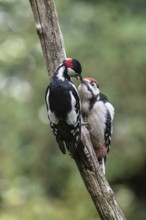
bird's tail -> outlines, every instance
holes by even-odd
[[[75,152],[74,153],[73,157],[75,160],[76,161],[80,161],[80,165],[81,164],[87,169],[91,169],[90,161],[89,160],[88,153],[87,153],[85,148],[81,140],[76,148]]]
[[[56,138],[56,140],[62,153],[65,154],[66,154],[66,150],[65,147],[64,142],[59,140],[59,139]]]

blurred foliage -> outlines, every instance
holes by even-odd
[[[31,9],[28,1],[8,0],[0,0],[0,126],[0,159],[1,163],[0,170],[0,220],[30,220],[34,219],[41,220],[75,219],[79,220],[88,219],[93,220],[97,219],[97,213],[87,192],[72,159],[68,156],[62,155],[54,139],[48,123],[44,99],[45,89],[49,81],[39,41],[36,33]],[[62,1],[56,0],[58,15],[63,34],[68,57],[75,57],[80,60],[83,66],[83,76],[94,76],[100,83],[100,88],[109,98],[115,107],[116,113],[114,124],[114,132],[111,151],[107,161],[107,177],[115,193],[118,200],[128,219],[137,220],[146,220],[146,214],[146,147],[145,123],[146,107],[145,99],[146,87],[146,77],[145,73],[146,65],[146,2],[142,0],[107,1],[67,0]]]

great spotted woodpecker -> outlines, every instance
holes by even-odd
[[[114,108],[110,102],[109,102],[107,97],[102,93],[100,92],[98,83],[95,79],[91,78],[85,78],[81,80],[81,84],[79,85],[78,90],[81,100],[81,111],[89,127],[90,138],[96,153],[98,161],[102,169],[104,174],[105,174],[105,167],[106,155],[110,148],[112,129],[112,123],[114,116]]]
[[[77,89],[75,87],[70,77],[76,77],[81,79],[81,74],[82,68],[80,62],[75,59],[68,58],[61,62],[54,74],[54,75],[50,84],[47,88],[45,96],[45,100],[46,102],[49,121],[57,142],[59,145],[61,152],[66,154],[66,147],[73,156],[80,140],[81,128],[80,104],[80,100]]]

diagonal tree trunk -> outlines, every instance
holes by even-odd
[[[107,181],[105,177],[102,173],[98,165],[96,157],[90,139],[89,132],[84,125],[82,128],[82,133],[84,149],[83,149],[88,159],[90,166],[90,168],[87,167],[82,159],[83,158],[75,158],[76,163],[83,180],[89,193],[102,220],[125,220],[124,214],[122,212],[115,198],[114,194]],[[31,5],[34,16],[36,28],[41,44],[46,63],[47,69],[51,78],[59,62],[65,59],[66,55],[64,47],[63,39],[59,25],[56,12],[55,5],[53,0],[29,0]]]
[[[40,39],[40,41],[45,59],[48,72],[51,78],[57,66],[60,61],[64,60],[66,56],[62,34],[60,28],[57,17],[56,13],[56,9],[53,1],[37,0],[30,0],[31,7],[34,15],[36,30]]]

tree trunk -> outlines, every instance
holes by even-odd
[[[98,164],[96,156],[91,143],[89,133],[84,125],[82,128],[82,133],[84,149],[83,149],[88,159],[90,166],[88,169],[81,157],[79,161],[79,159],[75,158],[76,163],[83,180],[89,193],[102,220],[126,220],[121,210],[116,201],[114,194],[100,168]],[[31,5],[35,20],[36,28],[40,40],[48,71],[50,78],[53,74],[57,66],[60,61],[64,60],[66,56],[63,40],[58,21],[55,6],[53,0],[29,0]]]
[[[55,6],[53,1],[45,0],[30,0],[31,7],[34,15],[35,21],[36,30],[40,39],[40,41],[45,59],[48,72],[51,78],[54,72],[54,71],[59,63],[66,58],[66,56],[62,34],[60,30],[60,28],[57,17],[56,10]]]

